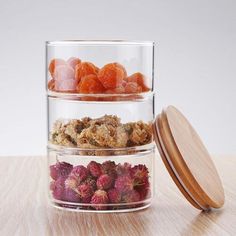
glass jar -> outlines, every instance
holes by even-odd
[[[120,212],[132,211],[146,208],[150,205],[154,192],[154,165],[155,147],[153,139],[152,124],[154,117],[153,67],[154,47],[154,42],[114,41],[79,41],[58,41],[46,43],[46,66],[48,114],[48,185],[50,201],[55,207],[79,211]]]

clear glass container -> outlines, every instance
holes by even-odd
[[[154,118],[153,65],[154,51],[154,42],[114,41],[56,41],[46,43],[46,76],[48,111],[48,185],[50,201],[54,207],[77,211],[122,212],[138,210],[149,206],[154,193],[154,164],[155,148],[151,125]]]

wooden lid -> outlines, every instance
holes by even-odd
[[[175,107],[170,106],[158,116],[153,124],[154,136],[157,146],[163,161],[170,175],[180,190],[189,202],[195,207],[199,209],[206,210],[212,208],[220,208],[224,203],[224,192],[222,184],[214,164],[207,150],[203,144],[200,138],[189,122],[187,120]]]

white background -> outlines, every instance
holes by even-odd
[[[14,1],[10,0],[6,1],[0,0],[0,127],[0,155],[37,155],[46,153],[46,108],[45,85],[45,48],[44,41],[48,40],[71,39],[124,39],[153,40],[157,42],[155,69],[157,98],[156,107],[157,114],[165,106],[169,104],[175,105],[182,110],[197,130],[211,153],[223,154],[231,154],[236,153],[236,60],[236,0],[178,0],[151,0],[125,0],[113,1],[97,0],[37,1],[28,0]]]

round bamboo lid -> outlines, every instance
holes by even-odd
[[[188,121],[183,115],[182,113],[172,106],[170,106],[158,116],[153,124],[154,136],[157,146],[163,161],[170,175],[182,193],[191,204],[198,209],[206,210],[212,208],[220,208],[224,203],[224,192],[222,184],[214,164],[207,150],[196,132]]]

